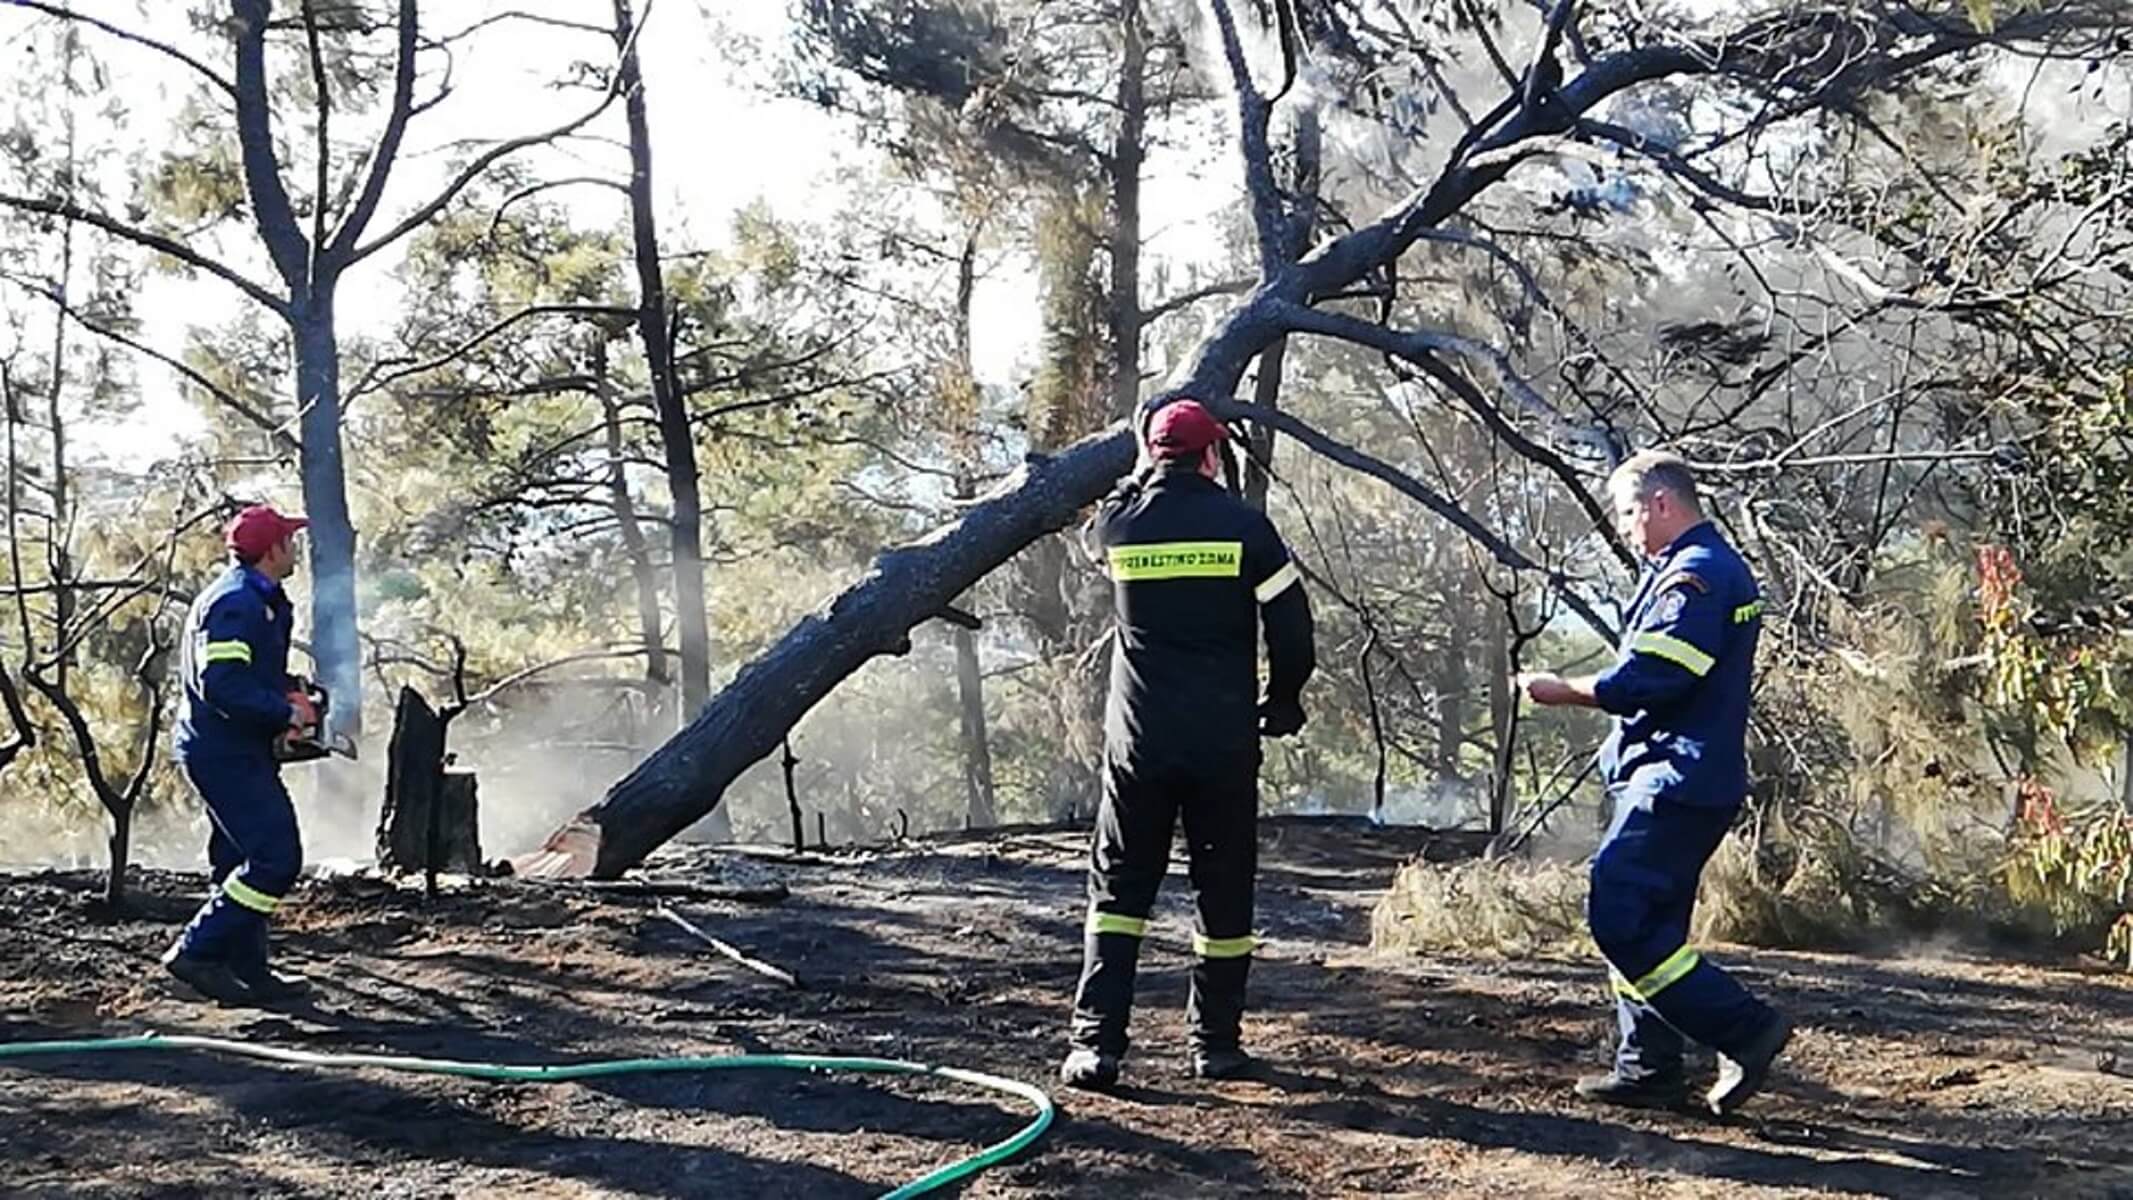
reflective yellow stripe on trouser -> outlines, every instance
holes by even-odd
[[[1653,969],[1632,983],[1618,971],[1610,969],[1610,975],[1615,993],[1626,998],[1649,1004],[1654,997],[1692,972],[1700,962],[1700,955],[1691,947],[1684,945]]]
[[[255,889],[233,874],[224,881],[223,890],[230,899],[241,906],[263,915],[271,915],[281,903],[280,899]]]
[[[1148,923],[1147,919],[1091,910],[1088,916],[1086,928],[1090,934],[1123,934],[1135,937],[1145,937]]]
[[[1193,938],[1193,949],[1196,956],[1209,959],[1237,958],[1251,955],[1257,946],[1257,939],[1251,935],[1228,938],[1211,938],[1196,932]]]

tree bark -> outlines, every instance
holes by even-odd
[[[672,682],[665,645],[657,580],[646,539],[629,488],[622,433],[621,408],[609,377],[608,338],[604,330],[593,330],[593,376],[602,407],[608,468],[606,478],[610,504],[622,539],[635,592],[639,634],[645,648],[645,671],[648,682],[659,686],[665,710],[672,700],[664,695]]]
[[[1441,777],[1455,780],[1461,778],[1461,752],[1463,747],[1470,680],[1470,654],[1476,632],[1471,605],[1461,602],[1456,594],[1446,594],[1448,629],[1436,681],[1437,699],[1437,733],[1435,749],[1435,767]],[[1459,578],[1456,563],[1446,578],[1447,583]]]
[[[958,501],[967,502],[975,498],[974,472],[979,469],[980,396],[975,378],[971,336],[977,258],[982,221],[972,221],[958,262],[958,283],[955,314],[955,359],[945,385],[944,406],[953,417],[958,461],[954,492]],[[959,623],[953,628],[952,641],[956,656],[962,758],[966,795],[966,828],[987,828],[995,824],[994,786],[985,713],[982,678],[975,631]]]
[[[388,752],[386,792],[376,836],[378,864],[389,870],[432,873],[439,871],[479,872],[483,865],[478,832],[478,794],[474,773],[445,767],[450,715],[439,713],[413,688],[400,689]]]
[[[614,31],[628,130],[632,169],[629,189],[633,244],[640,291],[638,323],[648,365],[671,502],[671,552],[680,657],[682,719],[687,722],[699,714],[710,697],[710,643],[702,536],[701,486],[692,427],[674,365],[672,333],[658,247],[647,104],[629,0],[614,0]],[[705,836],[717,842],[732,839],[730,816],[718,808],[706,814]]]
[[[981,674],[975,632],[958,626],[953,633],[956,654],[967,805],[965,827],[975,829],[988,828],[996,824],[995,794],[984,705]]]
[[[1296,126],[1294,192],[1290,199],[1294,247],[1308,246],[1314,229],[1321,170],[1323,134],[1318,108],[1312,106],[1300,112]],[[1243,496],[1252,506],[1264,511],[1270,487],[1277,433],[1271,426],[1253,425],[1246,440],[1250,452],[1244,469]],[[1255,391],[1255,404],[1277,411],[1289,338],[1277,338],[1260,356]]]
[[[1139,288],[1141,240],[1141,179],[1147,111],[1146,88],[1146,27],[1139,0],[1122,0],[1120,8],[1121,60],[1117,94],[1120,121],[1108,163],[1112,195],[1112,217],[1108,308],[1113,370],[1111,416],[1118,420],[1131,414],[1139,399],[1142,316]]]
[[[301,446],[301,475],[312,572],[311,643],[314,668],[333,700],[326,717],[333,730],[355,738],[361,731],[361,684],[356,587],[356,537],[347,498],[342,440],[337,339],[331,283],[297,307],[293,320]]]
[[[65,583],[72,578],[68,541],[72,526],[68,510],[69,501],[65,420],[61,405],[65,371],[66,320],[55,318],[47,402],[51,451],[52,477],[48,486],[54,509],[48,548],[48,564],[51,579],[58,585],[54,592],[54,645],[60,648],[54,664],[56,686],[65,691],[72,652],[67,647],[75,604],[74,590]],[[58,284],[61,300],[70,299],[75,221],[68,220],[61,223],[61,261]],[[76,167],[74,153],[74,125],[69,104],[65,135],[65,167],[70,189]],[[70,72],[74,31],[68,27],[65,58]]]
[[[1486,625],[1490,682],[1490,707],[1493,755],[1490,783],[1489,832],[1498,836],[1503,832],[1513,791],[1512,781],[1517,725],[1516,698],[1512,689],[1509,620],[1501,606],[1491,609]]]

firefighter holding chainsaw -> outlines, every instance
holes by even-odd
[[[268,962],[268,921],[297,880],[303,856],[296,815],[278,770],[294,743],[318,740],[322,696],[286,672],[294,610],[282,584],[297,569],[297,535],[309,522],[256,505],[239,512],[225,529],[231,564],[191,605],[181,654],[183,702],[175,733],[175,757],[206,806],[212,825],[208,853],[215,890],[161,961],[171,974],[205,996],[228,1003],[286,1000],[305,991],[303,979],[273,971]]]
[[[1091,525],[1113,584],[1117,615],[1105,731],[1102,795],[1092,843],[1084,959],[1061,1079],[1070,1086],[1102,1090],[1116,1084],[1124,1054],[1138,958],[1178,822],[1183,823],[1197,908],[1188,1012],[1192,1073],[1203,1078],[1233,1078],[1250,1069],[1239,1035],[1251,956],[1260,737],[1293,735],[1305,723],[1299,695],[1314,667],[1312,616],[1296,567],[1270,521],[1217,483],[1225,428],[1198,402],[1174,399],[1145,417],[1142,469],[1103,503]],[[1269,666],[1264,694],[1258,686],[1257,641],[1263,626]]]

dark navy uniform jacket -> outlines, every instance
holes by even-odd
[[[1630,606],[1618,662],[1598,678],[1594,691],[1600,707],[1619,718],[1600,758],[1603,781],[1618,795],[1718,808],[1738,806],[1747,794],[1745,742],[1755,653],[1761,626],[1762,600],[1749,567],[1708,520],[1691,528],[1647,564]]]
[[[1211,755],[1248,756],[1258,762],[1258,632],[1264,627],[1269,664],[1265,696],[1271,703],[1294,704],[1315,665],[1311,612],[1296,565],[1267,517],[1194,470],[1169,468],[1121,487],[1100,507],[1091,529],[1104,550],[1116,600],[1117,626],[1105,727],[1110,755],[1137,764],[1191,766]]]
[[[289,727],[292,717],[287,661],[293,629],[293,608],[282,586],[248,565],[234,564],[197,597],[188,615],[186,636],[180,651],[184,696],[175,733],[176,756],[271,757],[274,740]]]

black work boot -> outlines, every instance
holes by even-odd
[[[1792,1031],[1791,1022],[1781,1014],[1774,1014],[1770,1024],[1735,1055],[1720,1053],[1718,1079],[1707,1095],[1708,1106],[1714,1114],[1723,1117],[1736,1111],[1761,1089],[1773,1064],[1788,1042]]]
[[[1102,1053],[1090,1047],[1076,1047],[1068,1054],[1060,1069],[1060,1081],[1067,1086],[1087,1091],[1107,1092],[1117,1085],[1120,1075],[1120,1059],[1116,1056]]]
[[[1084,1058],[1090,1061],[1091,1079],[1104,1075],[1093,1064],[1106,1061],[1109,1065],[1104,1087],[1114,1083],[1129,1045],[1128,1029],[1142,938],[1122,933],[1090,933],[1085,936],[1084,968],[1077,990],[1068,1039],[1074,1050],[1062,1067],[1062,1081],[1079,1087],[1069,1075],[1071,1069]]]
[[[1255,1073],[1258,1063],[1252,1056],[1238,1047],[1203,1047],[1194,1048],[1191,1059],[1192,1073],[1195,1078],[1210,1080],[1232,1080],[1246,1078]]]
[[[248,989],[227,964],[186,954],[182,942],[172,946],[162,957],[161,963],[171,975],[201,995],[225,1004],[244,1004],[253,999]]]
[[[231,960],[231,970],[246,986],[256,1000],[268,1003],[289,1002],[308,995],[312,987],[311,982],[301,975],[280,972],[271,968],[270,928],[261,921]]]
[[[1240,1049],[1242,1018],[1251,959],[1248,955],[1228,958],[1197,958],[1193,966],[1187,1011],[1193,1076],[1204,1079],[1234,1079],[1250,1072],[1254,1061]]]
[[[230,965],[230,971],[244,986],[254,999],[270,1003],[292,1001],[308,995],[312,989],[311,982],[302,975],[278,972],[265,962],[257,960]]]
[[[1647,1076],[1633,1078],[1610,1072],[1604,1075],[1589,1076],[1579,1080],[1575,1086],[1576,1094],[1580,1097],[1602,1103],[1626,1107],[1654,1109],[1677,1109],[1685,1106],[1687,1096],[1685,1082],[1678,1076]]]

